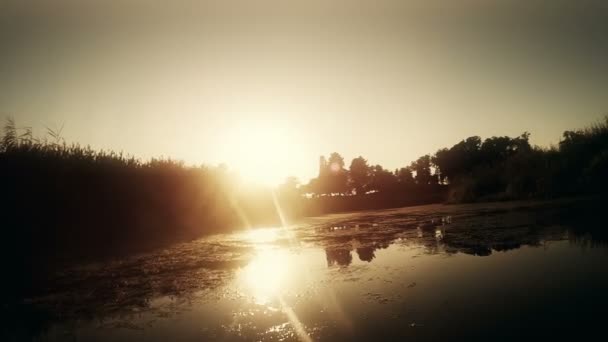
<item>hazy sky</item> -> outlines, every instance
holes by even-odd
[[[359,154],[390,169],[406,165],[419,156],[453,144],[468,136],[516,135],[529,130],[533,144],[546,145],[557,142],[563,130],[587,125],[608,113],[608,1],[560,0],[468,0],[432,1],[426,0],[190,1],[0,0],[0,116],[13,116],[19,125],[32,127],[42,135],[44,126],[64,125],[65,140],[101,148],[120,150],[145,158],[162,155],[182,159],[191,164],[225,162],[254,178],[264,172],[268,181],[292,174],[305,180],[316,174],[319,155],[339,151],[348,161]]]

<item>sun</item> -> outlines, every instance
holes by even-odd
[[[278,185],[289,175],[290,165],[290,154],[293,150],[292,136],[286,126],[272,121],[243,121],[230,128],[225,137],[226,151],[227,156],[230,160],[229,164],[246,180],[266,185]]]

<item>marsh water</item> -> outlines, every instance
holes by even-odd
[[[55,273],[42,294],[23,299],[20,311],[5,331],[10,337],[57,341],[318,341],[424,340],[474,338],[493,339],[586,337],[603,333],[608,301],[608,242],[602,205],[566,201],[455,205],[436,205],[323,216],[271,227],[206,237],[153,252],[110,261],[74,266]]]

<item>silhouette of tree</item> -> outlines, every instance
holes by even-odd
[[[416,184],[421,185],[427,185],[432,183],[431,166],[431,160],[430,155],[424,155],[410,165],[416,174],[415,178]]]
[[[454,182],[456,178],[469,174],[479,163],[481,159],[480,151],[482,143],[480,136],[472,136],[456,144],[450,148],[444,148],[437,151],[431,161],[439,170],[438,175],[440,183],[450,183]]]
[[[440,183],[449,183],[449,181],[453,179],[457,172],[458,171],[455,166],[454,153],[452,153],[450,149],[444,148],[437,151],[432,157],[432,163],[436,165],[439,170],[438,178]]]
[[[487,138],[480,147],[480,157],[483,163],[491,165],[503,161],[517,153],[522,152],[529,151],[531,148],[529,144],[529,133],[525,132],[520,136],[516,138],[511,138],[507,136]]]
[[[344,158],[338,153],[334,151],[327,160],[323,155],[319,158],[319,173],[317,178],[311,180],[304,188],[305,192],[313,193],[319,196],[323,195],[342,194],[349,192],[348,183],[348,173],[344,166]]]
[[[415,181],[413,176],[411,167],[404,167],[395,171],[396,176],[399,184],[405,187],[410,187],[415,184]]]
[[[350,185],[355,191],[357,195],[363,195],[365,192],[369,182],[370,182],[370,175],[371,171],[369,166],[366,161],[363,157],[359,156],[359,157],[353,159],[351,163],[349,172],[350,178]]]
[[[327,165],[329,173],[336,174],[345,171],[345,164],[344,159],[339,153],[335,152],[333,152],[328,159]]]
[[[343,194],[348,192],[348,175],[346,170],[344,167],[344,159],[338,152],[332,152],[328,160],[327,167],[327,193],[334,194]]]
[[[395,175],[391,172],[385,169],[380,165],[376,165],[371,168],[371,178],[369,186],[370,190],[375,190],[381,192],[385,192],[393,191],[397,184],[397,179]]]

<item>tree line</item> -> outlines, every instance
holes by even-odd
[[[608,189],[608,116],[602,121],[582,129],[565,131],[557,146],[544,147],[532,146],[529,141],[530,135],[527,131],[516,137],[502,136],[489,137],[484,140],[478,136],[471,136],[449,147],[440,149],[433,154],[423,155],[409,165],[392,171],[378,165],[371,165],[361,156],[354,158],[347,168],[343,157],[338,152],[331,153],[328,158],[320,157],[318,176],[299,188],[300,193],[309,193],[314,197],[333,197],[368,196],[374,194],[377,200],[379,195],[409,197],[418,196],[432,192],[443,195],[445,201],[456,202],[534,198],[546,198],[568,195],[600,193]],[[293,179],[288,182],[292,187],[296,184]]]
[[[390,192],[411,191],[418,187],[427,188],[429,186],[446,185],[438,173],[433,171],[435,167],[429,155],[422,156],[408,166],[391,171],[386,169],[380,165],[372,165],[362,156],[357,157],[352,160],[348,169],[345,168],[344,158],[339,153],[335,152],[330,154],[329,158],[320,157],[319,175],[307,184],[301,187],[301,191],[318,196],[346,196],[363,195],[380,192],[386,193]]]

